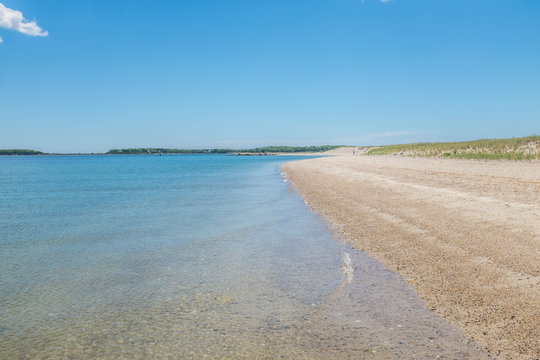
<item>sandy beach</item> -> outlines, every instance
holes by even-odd
[[[337,156],[289,162],[283,166],[286,175],[311,208],[322,215],[339,238],[374,257],[407,280],[425,302],[427,307],[458,328],[492,355],[502,359],[540,359],[540,162],[486,161],[416,158],[393,156],[353,156],[351,148],[329,152]]]

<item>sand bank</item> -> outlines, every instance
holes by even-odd
[[[342,240],[372,255],[405,278],[424,300],[429,308],[460,329],[468,336],[498,358],[519,359],[540,359],[540,162],[485,161],[413,158],[390,156],[353,156],[349,148],[338,156],[290,162],[283,167],[288,177],[309,205],[327,219],[331,227]]]

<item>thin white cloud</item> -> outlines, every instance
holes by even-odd
[[[4,28],[14,30],[26,35],[33,36],[47,36],[48,32],[39,27],[35,21],[29,21],[25,19],[23,15],[20,11],[8,8],[1,3],[0,4],[0,28]],[[3,40],[0,36],[0,44]]]

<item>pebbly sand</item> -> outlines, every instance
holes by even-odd
[[[283,168],[296,189],[313,209],[324,216],[339,238],[374,257],[402,276],[422,298],[430,309],[460,329],[473,341],[479,344],[492,355],[502,359],[540,359],[540,162],[485,161],[415,158],[391,156],[352,156],[352,149],[346,148],[333,151],[334,156],[286,163]]]

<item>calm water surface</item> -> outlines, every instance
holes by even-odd
[[[217,155],[161,156],[58,156],[0,157],[0,359],[74,358],[126,359],[227,358],[414,358],[443,354],[453,359],[476,355],[473,346],[464,345],[461,334],[429,313],[408,286],[376,261],[337,242],[317,215],[313,214],[283,180],[279,165],[292,157],[231,157]]]

